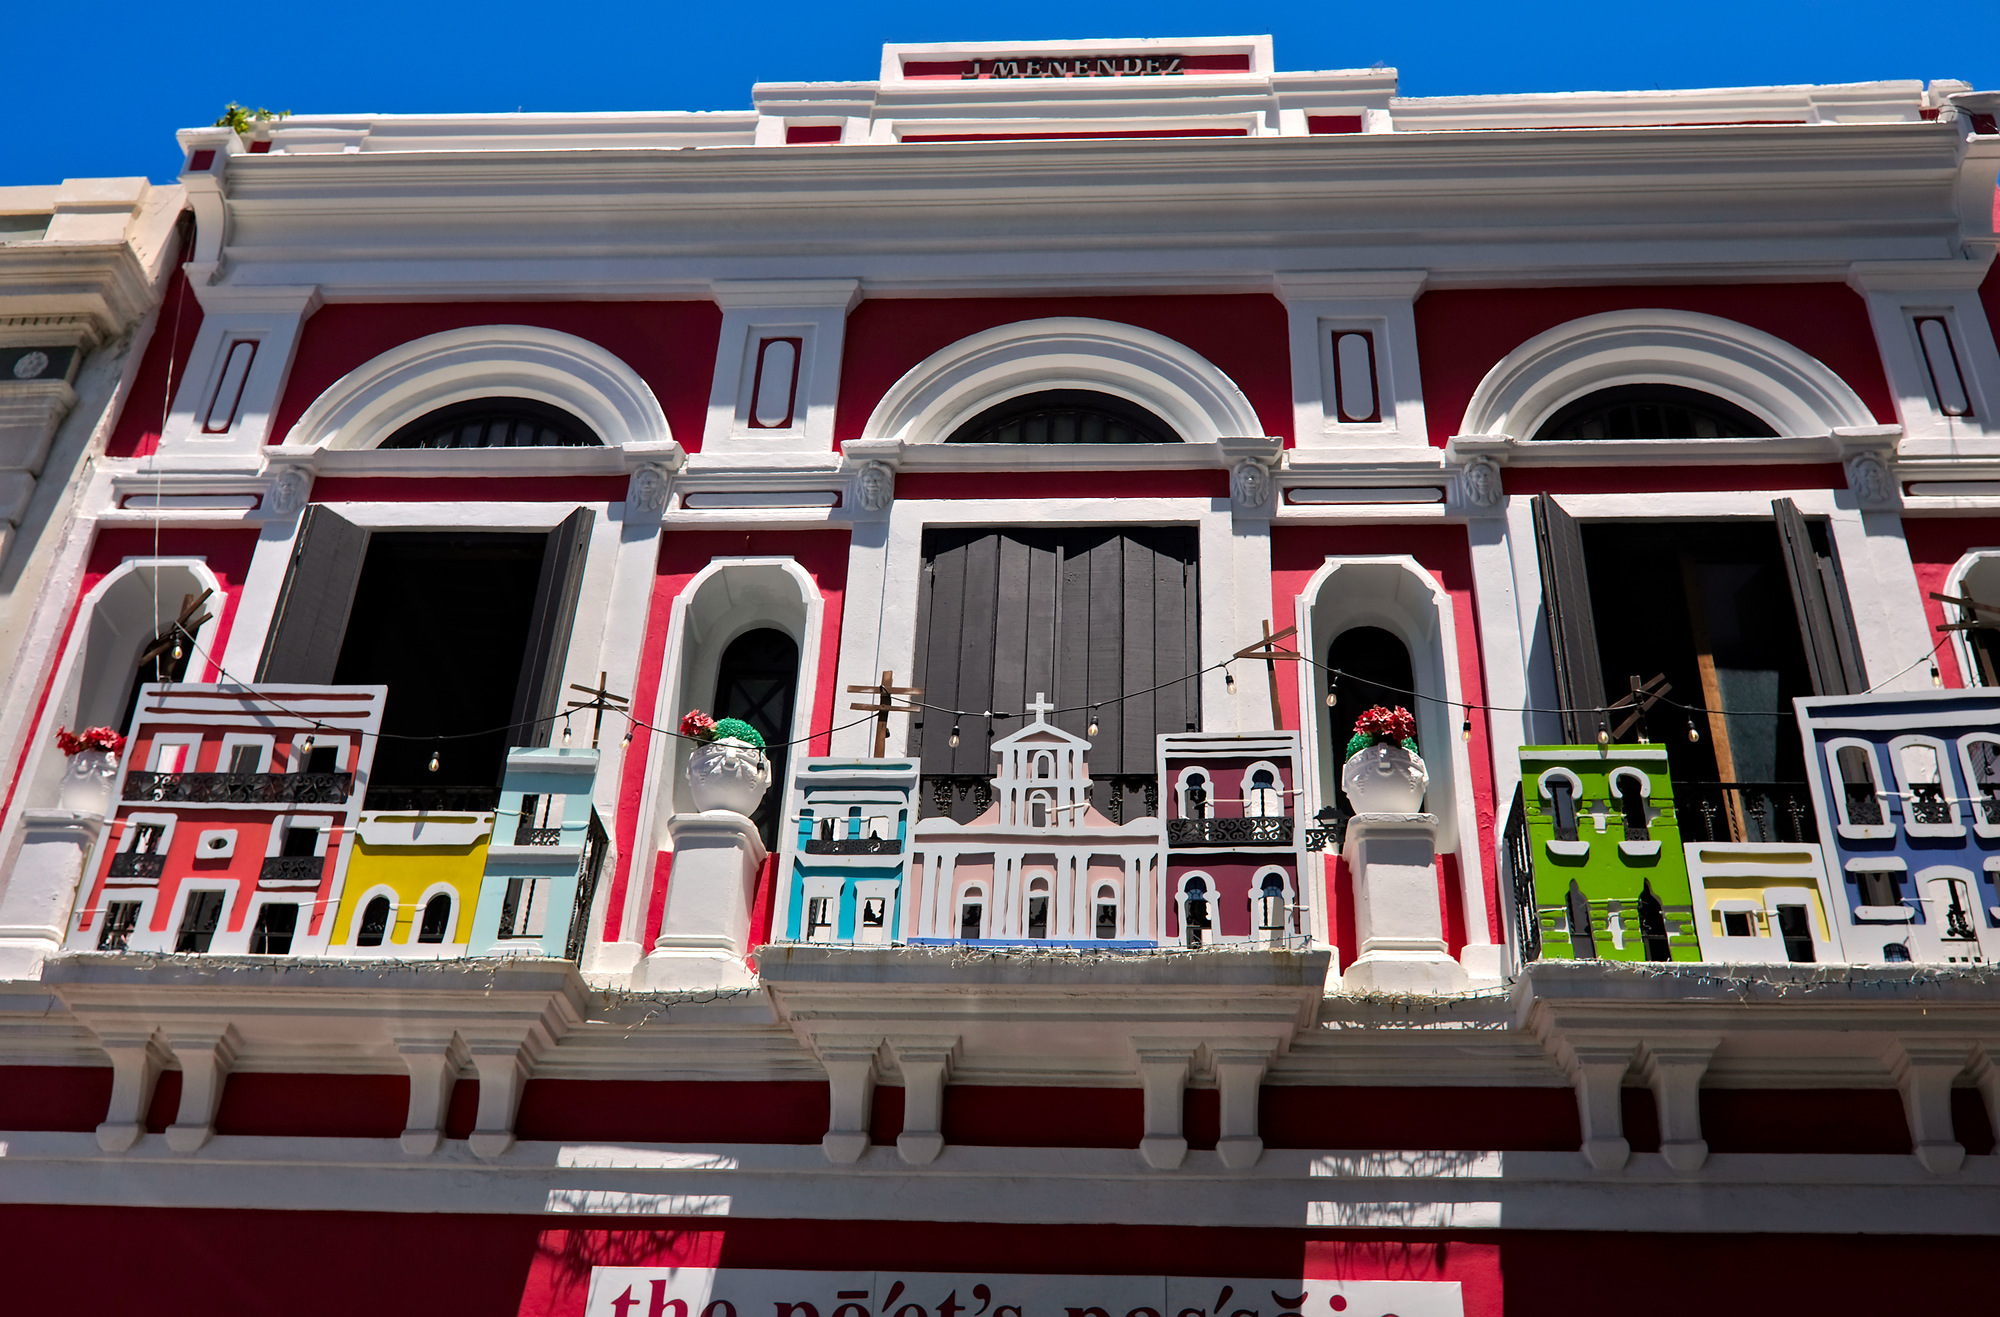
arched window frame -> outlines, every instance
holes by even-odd
[[[994,909],[987,884],[979,881],[970,881],[957,886],[951,911],[951,926],[954,938],[962,935],[964,907],[970,902],[976,900],[980,907],[979,941],[991,938],[994,925]]]
[[[1859,840],[1889,838],[1896,834],[1896,826],[1885,788],[1880,757],[1873,743],[1855,737],[1838,737],[1827,740],[1821,748],[1828,782],[1827,796],[1836,808],[1838,834],[1844,839]],[[1850,748],[1862,750],[1874,784],[1874,790],[1883,821],[1878,824],[1855,823],[1850,821],[1849,806],[1845,791],[1845,780],[1839,760],[1839,751]]]
[[[1888,756],[1894,771],[1901,798],[1904,831],[1911,837],[1963,837],[1965,832],[1951,749],[1941,738],[1927,735],[1911,734],[1892,738],[1888,744]],[[1904,749],[1920,747],[1931,750],[1940,776],[1938,786],[1942,800],[1949,812],[1949,823],[1926,823],[1914,821],[1914,806],[1915,797],[1903,758]]]
[[[409,931],[402,946],[421,952],[428,948],[437,948],[436,954],[445,955],[452,954],[465,903],[464,894],[453,884],[438,881],[426,888],[415,903]],[[437,943],[424,943],[419,941],[422,924],[431,901],[442,895],[451,902],[443,938]]]
[[[395,891],[386,884],[377,884],[364,891],[352,907],[353,911],[342,947],[363,955],[380,956],[393,954],[392,950],[400,905]],[[365,945],[359,941],[369,904],[379,897],[388,900],[389,911],[381,944]]]
[[[2000,590],[1991,598],[1981,597],[1970,583],[1971,576],[1982,567],[2000,568],[2000,546],[1971,549],[1957,560],[1948,574],[1942,593],[1953,596],[1980,598],[1982,602],[2000,606]],[[1967,688],[1982,686],[1973,632],[1968,629],[1949,633],[1949,646]],[[1960,617],[1961,610],[1950,605],[1942,605],[1946,621],[1973,620]],[[2000,624],[2000,618],[1989,618],[1984,620]]]
[[[1280,933],[1287,937],[1295,931],[1297,906],[1297,896],[1291,873],[1281,866],[1263,866],[1253,874],[1249,893],[1252,909],[1251,929],[1253,938],[1269,938],[1272,932],[1264,926],[1261,904],[1267,881],[1276,877],[1282,907]]]
[[[1964,782],[1971,823],[1977,835],[1983,838],[2000,837],[2000,820],[1989,821],[1987,805],[1991,801],[1996,812],[2000,812],[2000,790],[1993,796],[1984,796],[1978,790],[1979,779],[1973,756],[1973,745],[1981,743],[1993,746],[1996,754],[2000,754],[2000,734],[1988,733],[1975,733],[1958,738],[1957,755]]]
[[[1020,914],[1020,927],[1024,938],[1034,940],[1048,940],[1058,936],[1058,914],[1056,902],[1057,876],[1052,870],[1036,869],[1023,872],[1021,885],[1022,903]],[[1047,902],[1044,934],[1038,939],[1030,932],[1032,903],[1036,896],[1044,897]]]
[[[1570,838],[1554,837],[1546,843],[1552,854],[1571,856],[1580,856],[1588,853],[1590,842],[1582,834],[1582,818],[1585,805],[1581,781],[1578,775],[1566,768],[1552,767],[1539,774],[1534,788],[1553,816],[1556,796],[1552,783],[1559,781],[1569,785],[1573,813],[1577,819],[1576,836]]]
[[[1200,897],[1207,902],[1209,923],[1202,940],[1202,946],[1208,947],[1221,941],[1221,919],[1217,905],[1220,895],[1219,885],[1214,877],[1206,871],[1196,870],[1182,874],[1176,886],[1174,895],[1179,936],[1177,945],[1186,946],[1189,931],[1188,908],[1191,897],[1190,888],[1198,880],[1205,885]]]
[[[1283,771],[1279,765],[1267,760],[1258,760],[1247,767],[1243,772],[1238,794],[1242,802],[1241,809],[1244,817],[1286,817],[1292,814],[1292,796]],[[1273,785],[1269,789],[1275,798],[1276,812],[1272,814],[1256,814],[1253,809],[1253,781],[1260,772],[1270,774]]]
[[[1198,778],[1206,788],[1207,794],[1205,805],[1209,812],[1203,817],[1214,817],[1213,811],[1216,800],[1216,774],[1204,765],[1190,765],[1183,768],[1175,779],[1176,817],[1186,819],[1194,817],[1189,811],[1189,791],[1192,782]]]
[[[1107,880],[1100,879],[1093,882],[1090,909],[1090,929],[1092,938],[1102,940],[1098,930],[1098,917],[1099,907],[1108,903],[1114,908],[1114,927],[1110,940],[1116,940],[1124,934],[1126,916],[1125,905],[1120,896],[1117,883]]]

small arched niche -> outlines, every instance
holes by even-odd
[[[1416,688],[1414,668],[1409,645],[1399,633],[1379,625],[1361,624],[1347,627],[1334,636],[1325,653],[1328,670],[1341,674],[1337,681],[1329,681],[1329,688],[1335,695],[1335,704],[1326,710],[1326,734],[1331,763],[1337,767],[1333,781],[1343,819],[1354,812],[1338,782],[1337,766],[1343,762],[1345,748],[1362,713],[1376,705],[1409,707],[1419,702],[1412,693]]]

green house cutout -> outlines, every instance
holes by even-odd
[[[1521,795],[1507,834],[1524,958],[1600,959],[1626,961],[1695,961],[1700,959],[1688,876],[1665,750],[1656,746],[1527,746],[1520,749]]]

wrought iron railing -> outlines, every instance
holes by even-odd
[[[163,876],[165,856],[157,853],[143,853],[123,852],[112,855],[108,876],[115,878],[137,878],[157,880]]]
[[[410,786],[370,783],[364,807],[371,812],[398,812],[479,813],[495,811],[499,803],[500,789],[496,786]]]
[[[1810,844],[1820,840],[1808,785],[1801,782],[1699,782],[1677,781],[1672,784],[1682,839],[1691,841]]]
[[[959,823],[969,822],[991,807],[994,799],[991,778],[977,774],[940,774],[923,776],[920,786],[923,813],[927,817],[948,817]]]
[[[562,827],[535,827],[524,820],[517,828],[512,842],[515,846],[525,846],[555,847],[562,843]]]
[[[565,944],[564,958],[580,964],[588,937],[590,916],[608,845],[608,835],[593,808],[585,832],[583,854],[580,861],[579,879]]]
[[[320,856],[276,856],[266,858],[262,864],[259,878],[260,884],[277,884],[318,883],[322,877],[325,860]]]
[[[353,792],[353,773],[167,773],[136,771],[127,773],[123,792],[124,800],[172,803],[297,805],[335,805],[345,803]]]
[[[1525,964],[1538,959],[1541,951],[1540,928],[1533,883],[1533,849],[1529,838],[1523,790],[1518,783],[1502,836],[1502,855],[1514,903],[1517,947],[1521,963]]]
[[[805,844],[805,853],[820,855],[892,855],[902,853],[903,845],[899,838],[864,837],[856,838],[829,838],[811,837]]]
[[[1294,833],[1294,821],[1291,817],[1198,818],[1169,819],[1167,823],[1168,844],[1178,846],[1214,846],[1238,844],[1260,844],[1291,845]]]

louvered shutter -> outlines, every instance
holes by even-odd
[[[1791,499],[1777,499],[1772,505],[1814,691],[1818,695],[1859,694],[1868,687],[1851,609],[1837,559],[1830,548],[1824,556],[1816,550],[1809,526]]]
[[[510,745],[545,746],[550,744],[554,715],[560,707],[565,667],[594,517],[592,510],[580,508],[548,534],[511,720],[515,724]]]
[[[303,514],[291,562],[258,669],[258,680],[277,683],[332,683],[370,534],[322,505],[310,505]]]
[[[1581,744],[1595,742],[1606,702],[1580,527],[1548,494],[1539,494],[1533,502],[1537,550],[1559,702],[1562,733],[1566,743]]]

